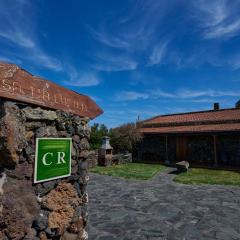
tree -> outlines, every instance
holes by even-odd
[[[103,124],[94,123],[94,124],[91,128],[91,129],[90,144],[91,149],[96,150],[94,149],[99,149],[101,147],[102,139],[104,136],[108,136],[108,132],[109,132],[107,127]]]
[[[123,153],[127,151],[133,153],[135,149],[137,142],[141,140],[142,136],[137,129],[137,127],[135,123],[126,123],[128,124],[124,124],[116,128],[110,129],[109,133],[110,139],[110,143],[113,148],[114,153]]]

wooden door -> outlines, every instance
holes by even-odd
[[[186,158],[187,152],[187,140],[185,136],[178,136],[176,140],[177,141],[176,144],[176,156],[177,162],[187,160]]]

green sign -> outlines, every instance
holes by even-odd
[[[66,177],[71,175],[71,152],[72,138],[36,138],[36,147],[35,166],[34,179],[34,183],[37,183],[51,180]]]

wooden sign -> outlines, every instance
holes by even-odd
[[[73,113],[82,117],[88,117],[92,119],[103,113],[102,109],[92,100],[87,96],[79,94],[75,92],[62,87],[50,81],[39,78],[32,75],[26,71],[17,66],[13,64],[9,64],[0,62],[0,97],[33,104],[53,109],[57,109]]]

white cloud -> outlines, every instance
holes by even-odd
[[[204,27],[208,26],[209,27],[216,26],[224,21],[228,16],[228,11],[225,0],[213,0],[209,1],[205,0],[200,0],[195,2],[196,6],[205,16],[205,18],[201,20]]]
[[[16,29],[12,30],[10,30],[7,32],[0,31],[0,37],[7,38],[5,39],[9,40],[18,45],[27,48],[34,48],[35,46],[35,44],[32,39],[28,38],[24,33]]]
[[[227,24],[223,24],[215,27],[215,28],[207,30],[205,34],[205,38],[207,39],[211,39],[221,37],[232,37],[239,34],[240,30],[240,19],[236,20],[231,23]]]
[[[209,89],[203,90],[182,89],[179,89],[175,92],[171,93],[163,91],[158,89],[159,90],[154,90],[151,92],[151,96],[154,98],[167,98],[186,99],[191,99],[203,97],[213,97],[211,98],[217,97],[221,97],[228,96],[235,97],[240,96],[240,91],[232,91],[228,90],[222,91]]]
[[[145,93],[136,92],[132,91],[123,91],[116,94],[115,99],[117,101],[131,101],[141,99],[148,99],[149,97],[149,95]]]
[[[69,86],[82,87],[88,87],[95,86],[99,85],[101,81],[99,77],[94,73],[90,72],[85,72],[79,73],[75,68],[71,66],[68,70],[69,74],[70,80],[66,81],[63,81],[64,84]]]
[[[34,12],[34,8],[31,1],[23,0],[25,1],[17,1],[13,4],[6,3],[3,1],[0,2],[0,40],[8,40],[7,44],[14,44],[14,47],[11,53],[12,56],[14,56],[14,59],[17,59],[16,63],[22,60],[26,60],[38,66],[48,68],[55,71],[59,71],[62,70],[62,65],[60,61],[53,57],[48,55],[42,48],[39,43],[36,28],[34,24],[35,23]],[[5,59],[11,58],[6,54]]]
[[[240,95],[240,91],[233,91],[227,90],[225,91],[214,91],[212,95],[212,97],[217,97],[226,96],[235,97],[239,97]]]
[[[154,47],[153,51],[149,58],[149,65],[156,65],[162,63],[164,57],[166,52],[167,43],[164,43]]]
[[[223,53],[220,52],[218,47],[217,45],[217,49],[212,49],[206,46],[204,50],[200,49],[196,49],[198,50],[193,49],[193,51],[192,55],[188,56],[182,56],[181,58],[181,62],[178,64],[176,64],[178,68],[197,68],[200,66],[205,64],[213,66],[215,68],[222,68],[222,67],[226,68],[230,70],[236,70],[240,69],[240,54],[236,53],[234,53],[228,54],[223,52]]]
[[[180,92],[180,97],[182,97],[182,98],[187,95],[188,96],[191,98],[192,96],[193,98],[196,97],[208,96],[211,97],[223,97],[228,96],[233,97],[240,96],[240,91],[235,91],[227,90],[223,91],[219,90],[213,90],[209,89],[211,90],[195,91],[191,90],[187,90]]]
[[[240,8],[240,2],[232,0],[231,1],[223,0],[213,0],[209,1],[205,0],[199,0],[194,2],[195,5],[196,15],[195,15],[200,23],[200,25],[203,30],[203,35],[205,39],[228,38],[238,35],[240,31],[240,24],[239,13],[236,12],[236,9]]]
[[[237,55],[236,55],[227,60],[227,65],[228,63],[231,67],[232,65],[233,70],[235,70],[240,69],[240,54],[239,54]]]
[[[99,63],[92,66],[96,69],[96,70],[110,72],[124,71],[135,70],[137,66],[137,63],[133,61],[129,60],[125,60],[124,62],[113,62]]]
[[[115,16],[111,19],[104,20],[105,18],[99,23],[98,27],[94,28],[88,25],[87,24],[87,28],[92,37],[97,41],[109,47],[123,49],[127,51],[131,51],[140,47],[146,48],[150,43],[152,37],[154,33],[157,29],[156,28],[159,24],[161,18],[163,18],[167,4],[166,4],[152,0],[146,1],[141,0],[130,3],[129,7],[130,11],[127,12],[127,15],[123,14],[117,22]],[[110,31],[108,27],[110,25],[112,26]]]
[[[44,52],[41,48],[37,47],[33,48],[23,56],[23,59],[29,60],[38,65],[39,68],[43,67],[56,71],[62,71],[63,69],[62,63],[57,59],[48,55],[48,54]]]
[[[129,47],[129,43],[127,41],[120,37],[116,36],[110,36],[105,30],[99,31],[98,31],[87,25],[87,28],[90,33],[94,39],[104,44],[109,47],[118,48],[122,48],[124,49]]]
[[[117,59],[117,62],[109,61],[107,57],[104,61],[98,59],[94,59],[95,61],[94,65],[95,69],[105,71],[130,71],[135,70],[138,65],[142,64],[143,60],[144,59],[144,65],[148,64],[151,65],[159,64],[161,62],[165,49],[166,45],[159,46],[157,42],[160,38],[156,39],[156,34],[159,34],[159,27],[162,23],[162,18],[167,14],[170,7],[174,7],[172,2],[171,6],[163,1],[147,0],[149,1],[142,0],[138,1],[129,2],[129,10],[125,15],[125,9],[118,9],[118,13],[119,18],[116,22],[116,16],[104,18],[94,27],[87,25],[87,29],[91,36],[98,44],[96,49],[101,49],[100,54],[104,55],[111,50],[111,56]],[[120,50],[121,52],[122,58],[118,59]],[[156,46],[154,50],[152,50],[152,46]],[[91,53],[89,54],[93,55],[95,54]],[[145,60],[144,56],[146,55]],[[120,12],[121,16],[119,16]]]
[[[233,91],[229,90],[223,91],[209,89],[203,90],[181,89],[176,90],[178,91],[172,92],[167,92],[160,89],[154,89],[154,90],[146,92],[124,91],[122,91],[115,95],[115,100],[118,101],[130,101],[142,99],[170,99],[189,100],[197,102],[207,102],[206,99],[207,96],[208,100],[212,98],[212,102],[214,98],[225,97],[236,97],[240,96],[240,91]]]
[[[164,97],[165,98],[172,98],[176,97],[176,95],[172,93],[166,92],[159,89],[156,89],[152,91],[151,94],[154,98]]]
[[[136,69],[138,64],[137,63],[136,61],[129,57],[120,55],[116,56],[113,55],[109,53],[100,53],[96,55],[97,63],[93,64],[92,67],[97,70],[104,71],[112,72],[117,71],[135,70]]]
[[[208,95],[206,96],[211,96],[213,95],[213,91],[211,90],[194,90],[186,89],[182,89],[177,91],[176,96],[178,98],[193,98],[205,96]]]

